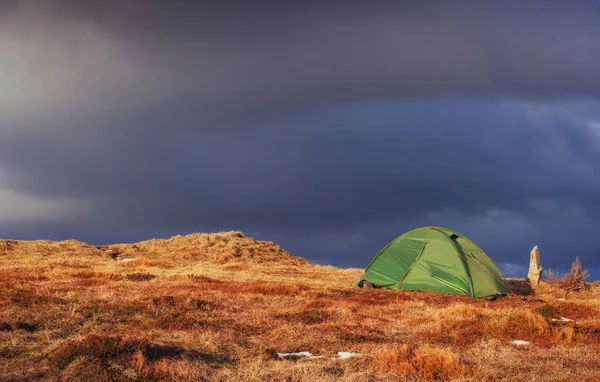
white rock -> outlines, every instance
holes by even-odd
[[[560,319],[552,319],[553,322],[576,322],[574,323],[579,324],[579,322],[575,321],[575,320],[563,317],[560,317]]]
[[[305,351],[304,352],[284,353],[277,353],[277,358],[281,360],[288,359],[297,359],[301,358],[318,359],[322,359],[326,357],[322,356],[316,356],[309,352]],[[338,352],[337,357],[333,357],[330,359],[338,359],[343,360],[355,357],[363,357],[364,354],[348,352]]]
[[[361,357],[365,354],[346,352],[337,352],[339,359],[348,359],[354,357]]]
[[[278,357],[278,359],[296,359],[305,357],[307,358],[316,359],[320,359],[325,357],[321,356],[315,356],[311,354],[313,353],[307,352],[297,352],[295,353],[277,353]]]

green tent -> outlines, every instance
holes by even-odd
[[[367,267],[359,285],[366,281],[377,287],[408,290],[430,291],[455,294],[467,294],[475,298],[499,294],[509,294],[508,290],[502,281],[501,274],[490,258],[473,242],[456,232],[442,227],[422,227],[404,234],[393,241],[378,254]]]

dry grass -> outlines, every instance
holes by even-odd
[[[131,244],[107,245],[105,251],[121,254],[131,258],[143,257],[146,265],[168,267],[173,266],[173,262],[188,261],[205,261],[215,264],[220,264],[250,262],[257,264],[277,263],[281,265],[302,266],[309,264],[306,260],[298,257],[294,257],[274,243],[270,242],[264,242],[245,237],[242,232],[225,232],[214,234],[203,234],[199,233],[183,236],[178,236],[168,239],[155,239]]]
[[[292,256],[274,244],[256,241],[235,232],[210,235],[203,234],[98,248],[73,241],[59,243],[0,241],[0,380],[128,381],[157,380],[192,381],[339,381],[456,380],[595,380],[600,369],[600,285],[592,283],[585,291],[570,293],[564,301],[564,290],[548,282],[538,286],[533,297],[512,296],[493,301],[433,293],[353,289],[361,270],[318,266]],[[274,352],[310,351],[327,359],[275,360]],[[332,359],[340,350],[365,354],[363,358]],[[136,259],[127,263],[113,260],[115,253]],[[531,341],[530,346],[518,347],[509,343],[516,339]],[[571,322],[552,321],[562,316],[576,320]]]

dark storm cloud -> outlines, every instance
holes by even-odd
[[[378,248],[388,239],[418,224],[443,224],[477,233],[477,224],[486,224],[491,232],[479,235],[490,251],[499,251],[504,260],[521,263],[530,247],[543,241],[555,255],[569,248],[581,250],[582,259],[595,265],[590,247],[596,244],[592,230],[600,227],[598,166],[600,153],[594,131],[578,119],[572,120],[551,105],[494,100],[484,101],[465,100],[345,104],[300,115],[255,118],[242,121],[223,120],[220,129],[154,129],[152,114],[140,117],[148,123],[150,134],[131,135],[129,130],[104,136],[101,129],[82,130],[65,137],[48,132],[35,138],[13,135],[0,154],[0,161],[10,166],[10,174],[5,183],[18,192],[43,197],[91,198],[93,206],[71,226],[68,218],[64,226],[91,240],[143,238],[143,232],[175,233],[196,229],[209,230],[243,228],[270,237],[281,236],[296,248],[306,248],[297,238],[322,237],[322,242],[359,233],[366,236],[358,247],[322,253],[313,260],[326,258],[348,266],[340,256],[349,252],[353,256]],[[505,214],[529,231],[516,239],[509,226],[493,228],[504,223]],[[580,243],[582,235],[587,238],[583,249]]]
[[[521,1],[318,3],[255,2],[208,5],[198,2],[49,0],[0,2],[0,49],[6,53],[0,63],[0,195],[2,236],[68,238],[73,237],[94,242],[127,241],[199,230],[242,229],[266,239],[276,239],[296,253],[317,261],[348,265],[404,231],[425,224],[448,225],[464,232],[502,260],[522,264],[532,246],[539,243],[551,266],[562,265],[578,253],[589,266],[600,267],[592,252],[600,244],[594,232],[600,227],[600,133],[598,96],[600,92],[600,6],[597,2]]]
[[[95,60],[98,64],[84,72],[73,72],[80,80],[65,79],[61,84],[68,94],[80,93],[79,102],[94,110],[99,97],[135,108],[168,104],[172,107],[203,107],[205,112],[230,112],[236,107],[246,111],[304,102],[315,103],[326,100],[402,97],[505,95],[532,96],[598,95],[600,88],[600,23],[600,4],[594,1],[471,1],[373,2],[303,3],[303,7],[283,2],[227,2],[217,6],[200,2],[184,1],[166,5],[161,1],[102,1],[51,0],[43,2],[21,1],[13,16],[16,21],[7,36],[30,36],[40,32],[49,40],[44,47],[63,46],[58,50],[47,49],[46,56],[60,54],[44,77],[51,77],[58,67],[94,64],[68,57],[101,44],[102,52]],[[80,88],[82,81],[88,87],[86,92]]]

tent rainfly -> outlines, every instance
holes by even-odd
[[[358,285],[362,287],[366,281],[376,287],[406,290],[431,291],[443,293],[458,294],[466,294],[476,298],[494,295],[510,293],[502,281],[502,275],[489,257],[474,243],[460,234],[447,228],[437,227],[424,227],[407,232],[393,241],[376,256],[367,267],[363,276]]]

